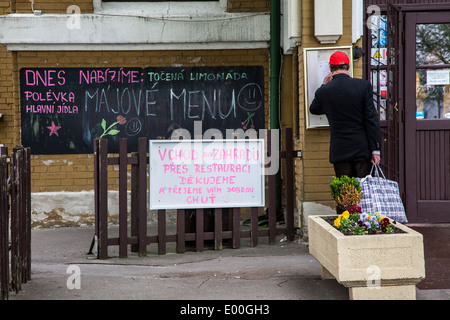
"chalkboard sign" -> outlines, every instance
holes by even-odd
[[[264,128],[264,69],[260,66],[240,66],[224,67],[215,67],[121,68],[21,68],[20,73],[20,83],[22,144],[31,148],[33,154],[81,154],[93,152],[93,140],[102,137],[108,139],[108,151],[118,152],[118,138],[128,138],[129,152],[137,151],[138,136],[150,139],[170,139],[176,129],[185,129],[194,137],[194,123],[201,123],[201,134],[209,129],[218,129],[226,139],[228,130],[251,129],[259,130]]]

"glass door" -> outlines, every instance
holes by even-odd
[[[409,221],[414,222],[450,222],[450,216],[450,12],[435,12],[431,13],[407,13],[405,21],[405,159],[406,205]]]

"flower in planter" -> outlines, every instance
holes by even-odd
[[[360,213],[361,213],[361,207],[359,206],[352,206],[348,209],[349,213],[349,214]]]
[[[379,215],[379,213],[362,213],[360,206],[352,206],[336,218],[333,223],[336,228],[340,231],[346,234],[360,235],[367,234],[376,234],[393,233],[394,229],[388,218],[384,218]],[[395,224],[395,220],[393,223]]]

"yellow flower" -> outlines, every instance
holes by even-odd
[[[349,217],[349,213],[347,210],[343,212],[341,216],[341,218],[348,219]]]
[[[339,217],[335,219],[334,222],[334,226],[339,227],[340,226],[340,222],[341,216],[337,216]]]

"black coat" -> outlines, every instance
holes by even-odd
[[[378,115],[373,103],[373,93],[371,83],[365,80],[352,78],[345,74],[336,74],[328,84],[323,85],[316,90],[314,99],[310,107],[310,112],[317,115],[322,114],[326,114],[330,127],[330,135],[331,133],[329,159],[331,163],[353,160],[363,158],[370,159],[373,151],[380,151],[381,136]]]

